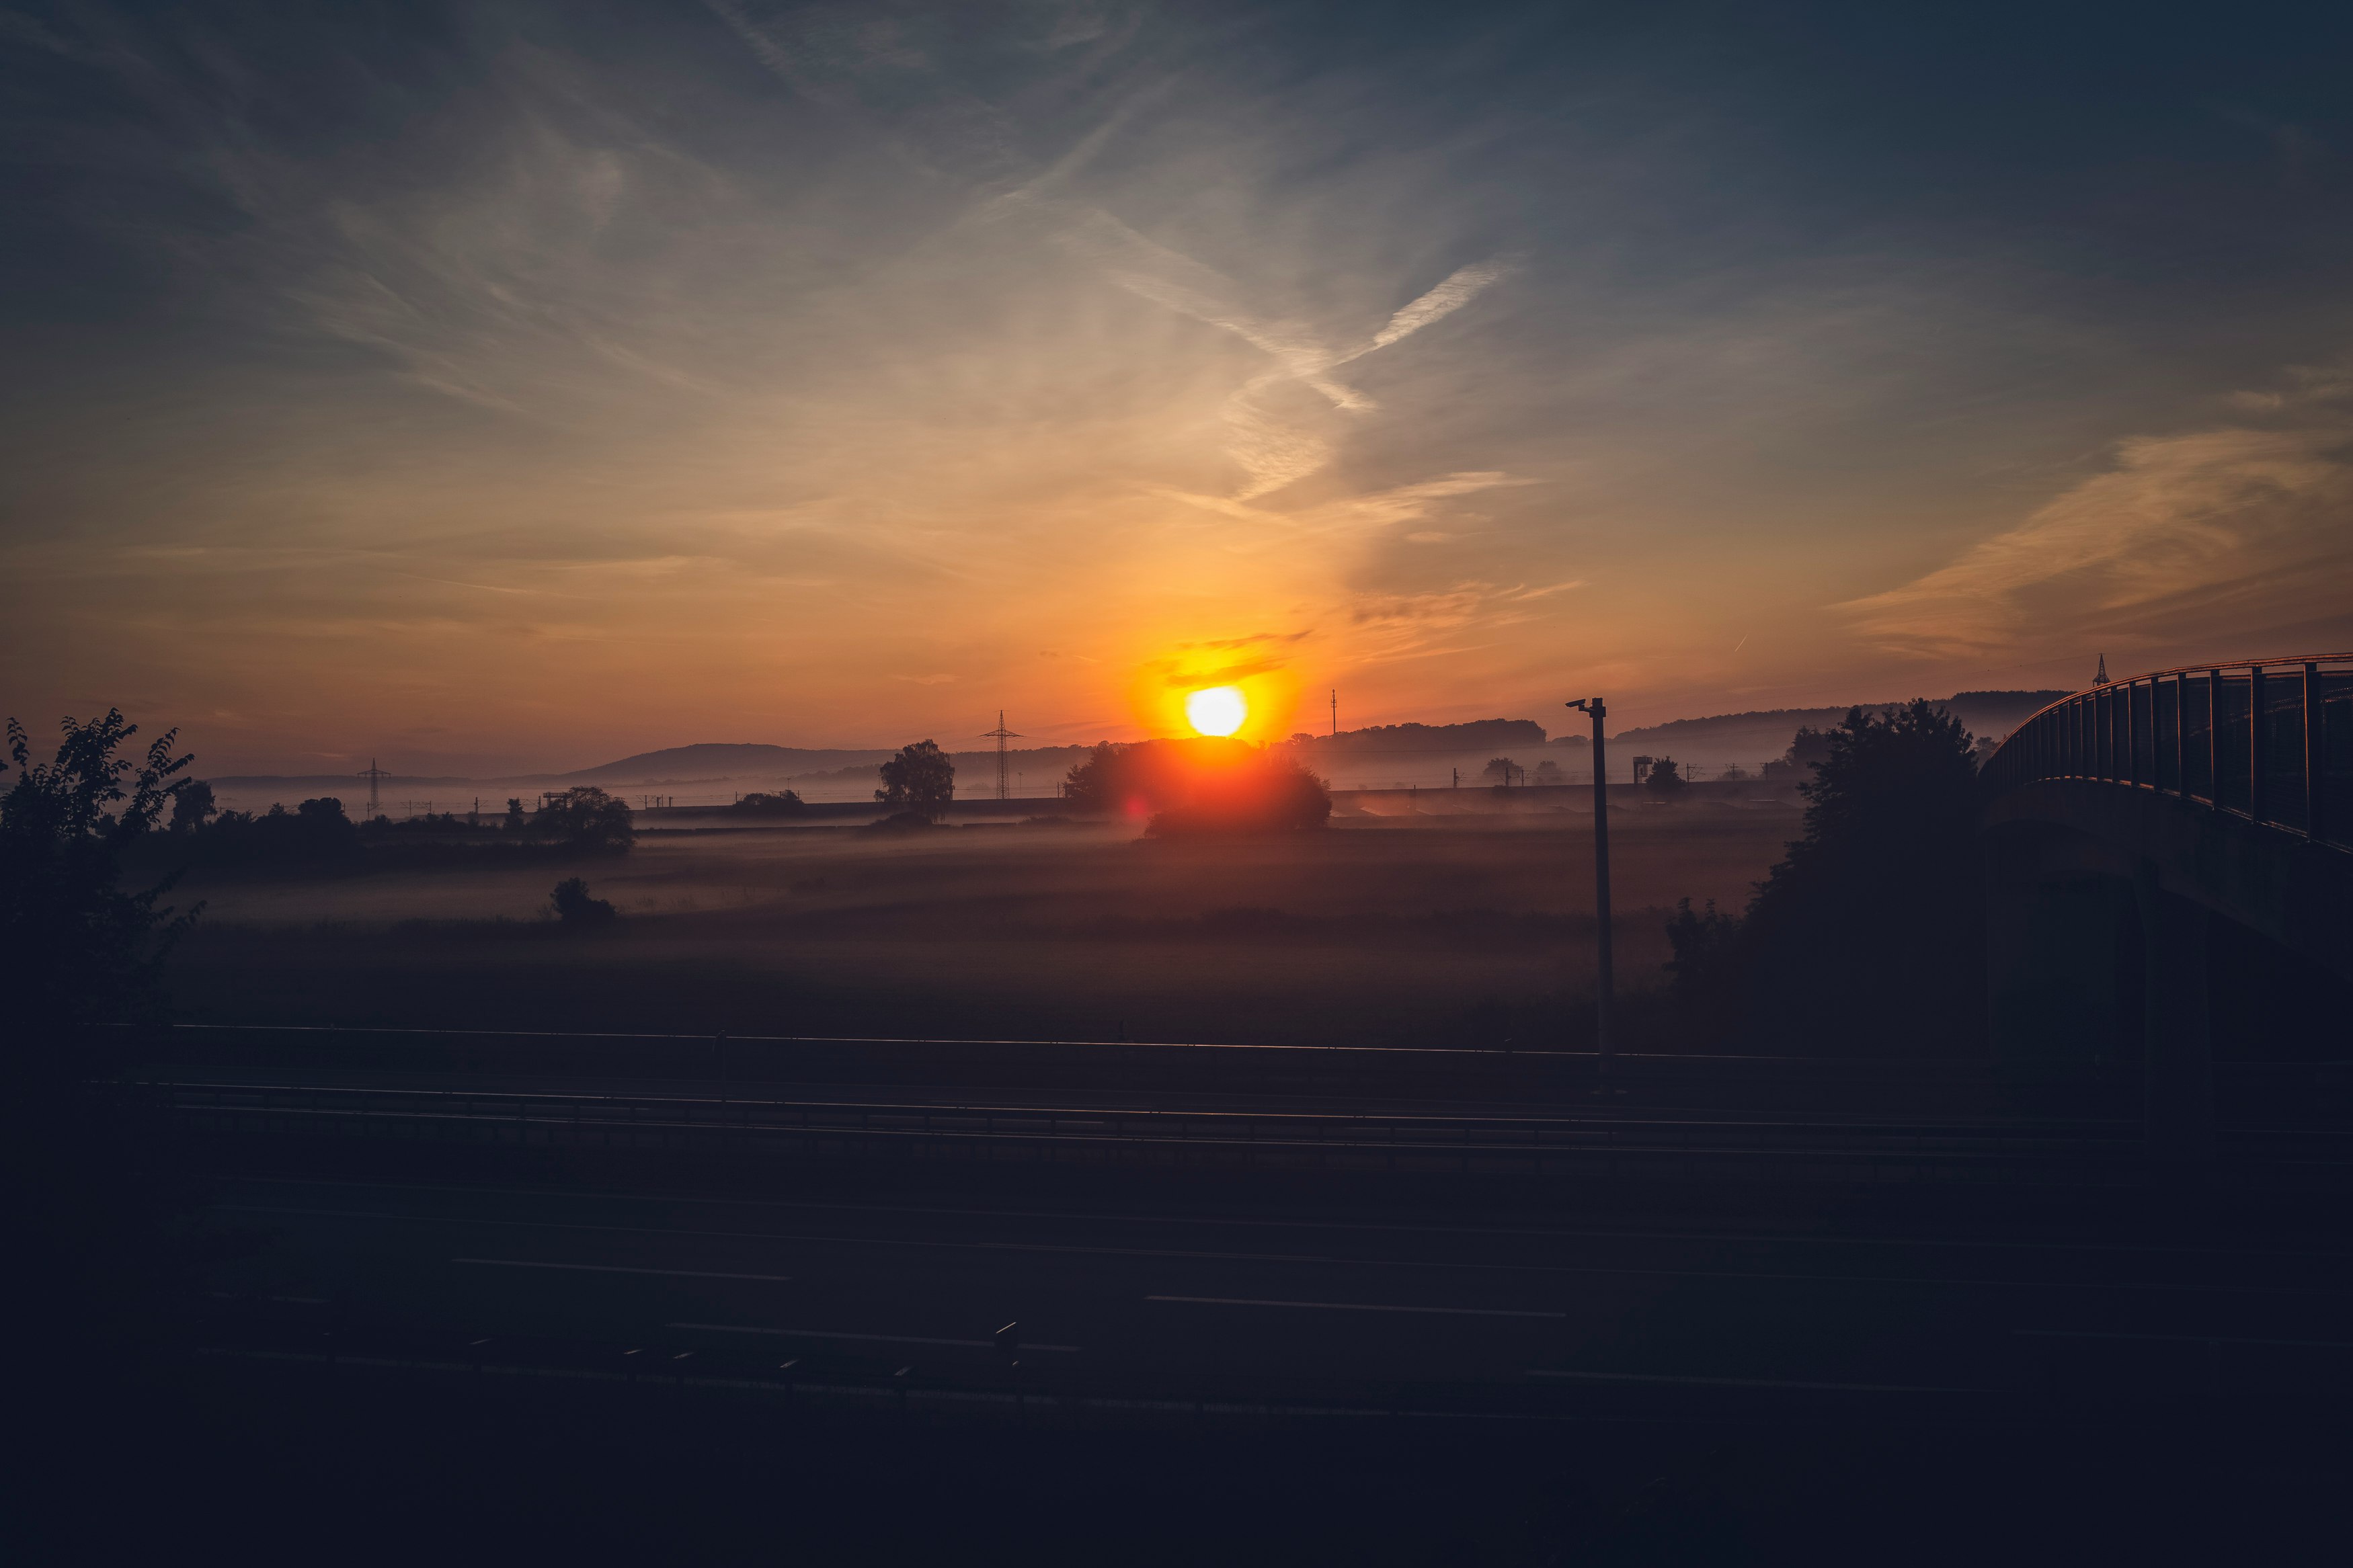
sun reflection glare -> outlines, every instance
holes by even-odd
[[[1248,705],[1242,690],[1235,687],[1226,686],[1196,690],[1187,696],[1185,706],[1187,721],[1197,732],[1209,736],[1230,736],[1241,728],[1248,715]]]

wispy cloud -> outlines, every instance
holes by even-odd
[[[1327,342],[1301,321],[1261,317],[1170,277],[1149,272],[1116,271],[1118,282],[1145,299],[1237,336],[1274,363],[1241,384],[1227,399],[1222,413],[1229,433],[1228,454],[1248,477],[1230,500],[1246,503],[1286,488],[1328,467],[1335,454],[1335,443],[1275,409],[1272,394],[1293,384],[1312,392],[1343,413],[1362,414],[1375,410],[1375,401],[1331,373],[1412,335],[1466,305],[1512,269],[1504,259],[1462,266],[1395,313],[1377,331],[1354,343]]]
[[[2108,469],[2074,484],[2016,525],[1976,544],[1950,563],[1902,586],[1842,605],[1861,632],[1887,652],[1957,658],[2063,636],[2094,621],[2114,626],[2117,613],[2263,575],[2301,560],[2345,556],[2353,547],[2345,521],[2353,512],[2353,421],[2325,384],[2321,391],[2232,398],[2239,406],[2289,411],[2293,422],[2273,428],[2232,426],[2170,436],[2135,437],[2116,444]]]

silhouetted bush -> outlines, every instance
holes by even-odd
[[[1746,975],[1742,918],[1718,910],[1713,900],[1695,911],[1689,898],[1683,898],[1665,926],[1672,955],[1664,966],[1671,976],[1670,996],[1694,1022],[1707,1028],[1723,1029],[1737,1026]]]
[[[1149,741],[1131,743],[1101,742],[1069,771],[1061,793],[1072,810],[1082,813],[1119,813],[1140,818],[1182,802],[1189,793],[1189,775],[1203,759],[1241,758],[1250,751],[1245,742],[1212,740],[1195,746],[1177,741]]]
[[[797,792],[787,789],[778,793],[753,793],[742,795],[729,809],[734,816],[774,817],[805,816],[808,807]]]
[[[1271,754],[1258,757],[1238,768],[1219,770],[1198,779],[1191,798],[1152,817],[1146,833],[1162,837],[1210,834],[1282,832],[1325,827],[1333,807],[1327,784],[1289,756]]]
[[[592,897],[585,879],[575,877],[560,881],[552,891],[552,905],[559,919],[567,925],[588,927],[608,924],[617,918],[617,910],[610,902]]]
[[[1069,774],[1063,792],[1072,809],[1081,813],[1120,812],[1133,818],[1149,817],[1148,831],[1157,836],[1286,830],[1324,826],[1332,810],[1328,785],[1286,752],[1266,751],[1233,739],[1202,738],[1098,744]]]
[[[27,733],[14,718],[7,723],[8,751],[18,776],[0,803],[0,982],[8,999],[9,1073],[20,1090],[32,1080],[69,1079],[77,1070],[69,1032],[79,1026],[161,1015],[159,975],[164,951],[195,918],[159,905],[176,877],[167,875],[141,891],[122,889],[122,853],[153,829],[179,787],[168,781],[192,760],[170,755],[176,730],[155,740],[137,763],[114,754],[138,730],[111,710],[85,724],[66,718],[54,761],[34,763]]]
[[[1651,794],[1662,798],[1674,798],[1685,789],[1688,782],[1682,776],[1678,763],[1669,755],[1653,759],[1643,781],[1644,787]]]

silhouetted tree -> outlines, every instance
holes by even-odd
[[[531,828],[539,837],[554,839],[578,849],[618,852],[629,848],[634,841],[633,815],[626,803],[594,785],[582,785],[548,796],[532,818]]]
[[[1983,908],[1977,837],[1978,790],[1969,734],[1957,719],[1925,701],[1915,701],[1882,718],[1857,709],[1826,736],[1814,779],[1799,786],[1808,802],[1804,838],[1792,842],[1749,906],[1742,933],[1749,1016],[1757,1035],[1782,1048],[1972,1053],[1982,1041]]]
[[[1523,775],[1525,771],[1514,759],[1507,757],[1494,757],[1484,765],[1482,776],[1496,787],[1510,788],[1517,776]]]
[[[1682,775],[1677,762],[1670,756],[1662,756],[1651,760],[1642,782],[1645,788],[1652,794],[1667,799],[1678,795],[1686,787],[1687,782]]]
[[[1060,793],[1074,811],[1093,813],[1123,809],[1131,794],[1140,794],[1143,781],[1129,754],[1134,748],[1103,741],[1093,746],[1085,758],[1070,769]],[[1147,811],[1151,803],[1145,798],[1137,803]]]
[[[189,780],[181,782],[174,791],[169,830],[175,834],[191,833],[202,828],[208,820],[219,814],[214,793],[208,782]]]
[[[8,751],[18,776],[0,802],[0,979],[11,1013],[7,1033],[14,1044],[9,1068],[18,1078],[51,1079],[74,1072],[76,1026],[127,1020],[161,1011],[158,972],[165,948],[195,918],[196,909],[179,914],[159,904],[175,876],[134,892],[120,886],[121,852],[154,827],[178,788],[171,780],[193,759],[170,753],[177,731],[166,731],[135,762],[115,754],[138,731],[111,709],[105,716],[82,724],[67,718],[54,761],[34,763],[27,733],[14,718],[7,723]]]
[[[608,901],[593,898],[585,879],[575,877],[560,881],[552,892],[552,905],[559,919],[567,925],[594,926],[612,922],[617,915],[615,907]]]
[[[1778,783],[1803,783],[1811,779],[1820,766],[1830,755],[1831,731],[1805,726],[1795,731],[1790,744],[1782,757],[1764,763],[1759,774],[1762,780]]]
[[[954,791],[954,765],[934,741],[927,739],[904,747],[878,769],[883,786],[875,791],[876,801],[895,810],[935,819],[951,803]]]
[[[1539,761],[1533,776],[1533,784],[1539,786],[1556,786],[1567,784],[1567,776],[1557,763],[1550,759]]]
[[[520,837],[528,831],[528,823],[522,800],[518,797],[509,797],[503,824],[505,832]]]
[[[82,1407],[110,1375],[130,1387],[153,1370],[142,1352],[163,1342],[185,1256],[175,1247],[169,1222],[186,1174],[157,1170],[153,1123],[122,1114],[120,1095],[103,1079],[113,1037],[90,1027],[161,1016],[160,965],[171,942],[192,923],[201,905],[179,913],[160,905],[172,877],[134,891],[123,887],[123,854],[151,834],[171,805],[189,757],[171,755],[175,732],[166,732],[134,761],[116,754],[138,731],[112,710],[84,724],[67,718],[54,760],[37,763],[22,725],[7,722],[8,755],[18,774],[0,802],[0,1191],[8,1194],[10,1261],[17,1278],[40,1284],[14,1293],[19,1342],[37,1347],[11,1394],[26,1422],[48,1432],[73,1432],[71,1420],[43,1408],[49,1394],[61,1396],[60,1411]]]

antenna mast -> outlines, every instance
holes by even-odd
[[[1336,688],[1331,689],[1330,705],[1331,717],[1330,725],[1330,733],[1336,738]]]
[[[996,798],[1002,801],[1009,798],[1006,742],[1011,738],[1024,738],[1006,727],[1004,710],[1000,710],[997,727],[990,731],[984,732],[983,737],[996,740]]]

